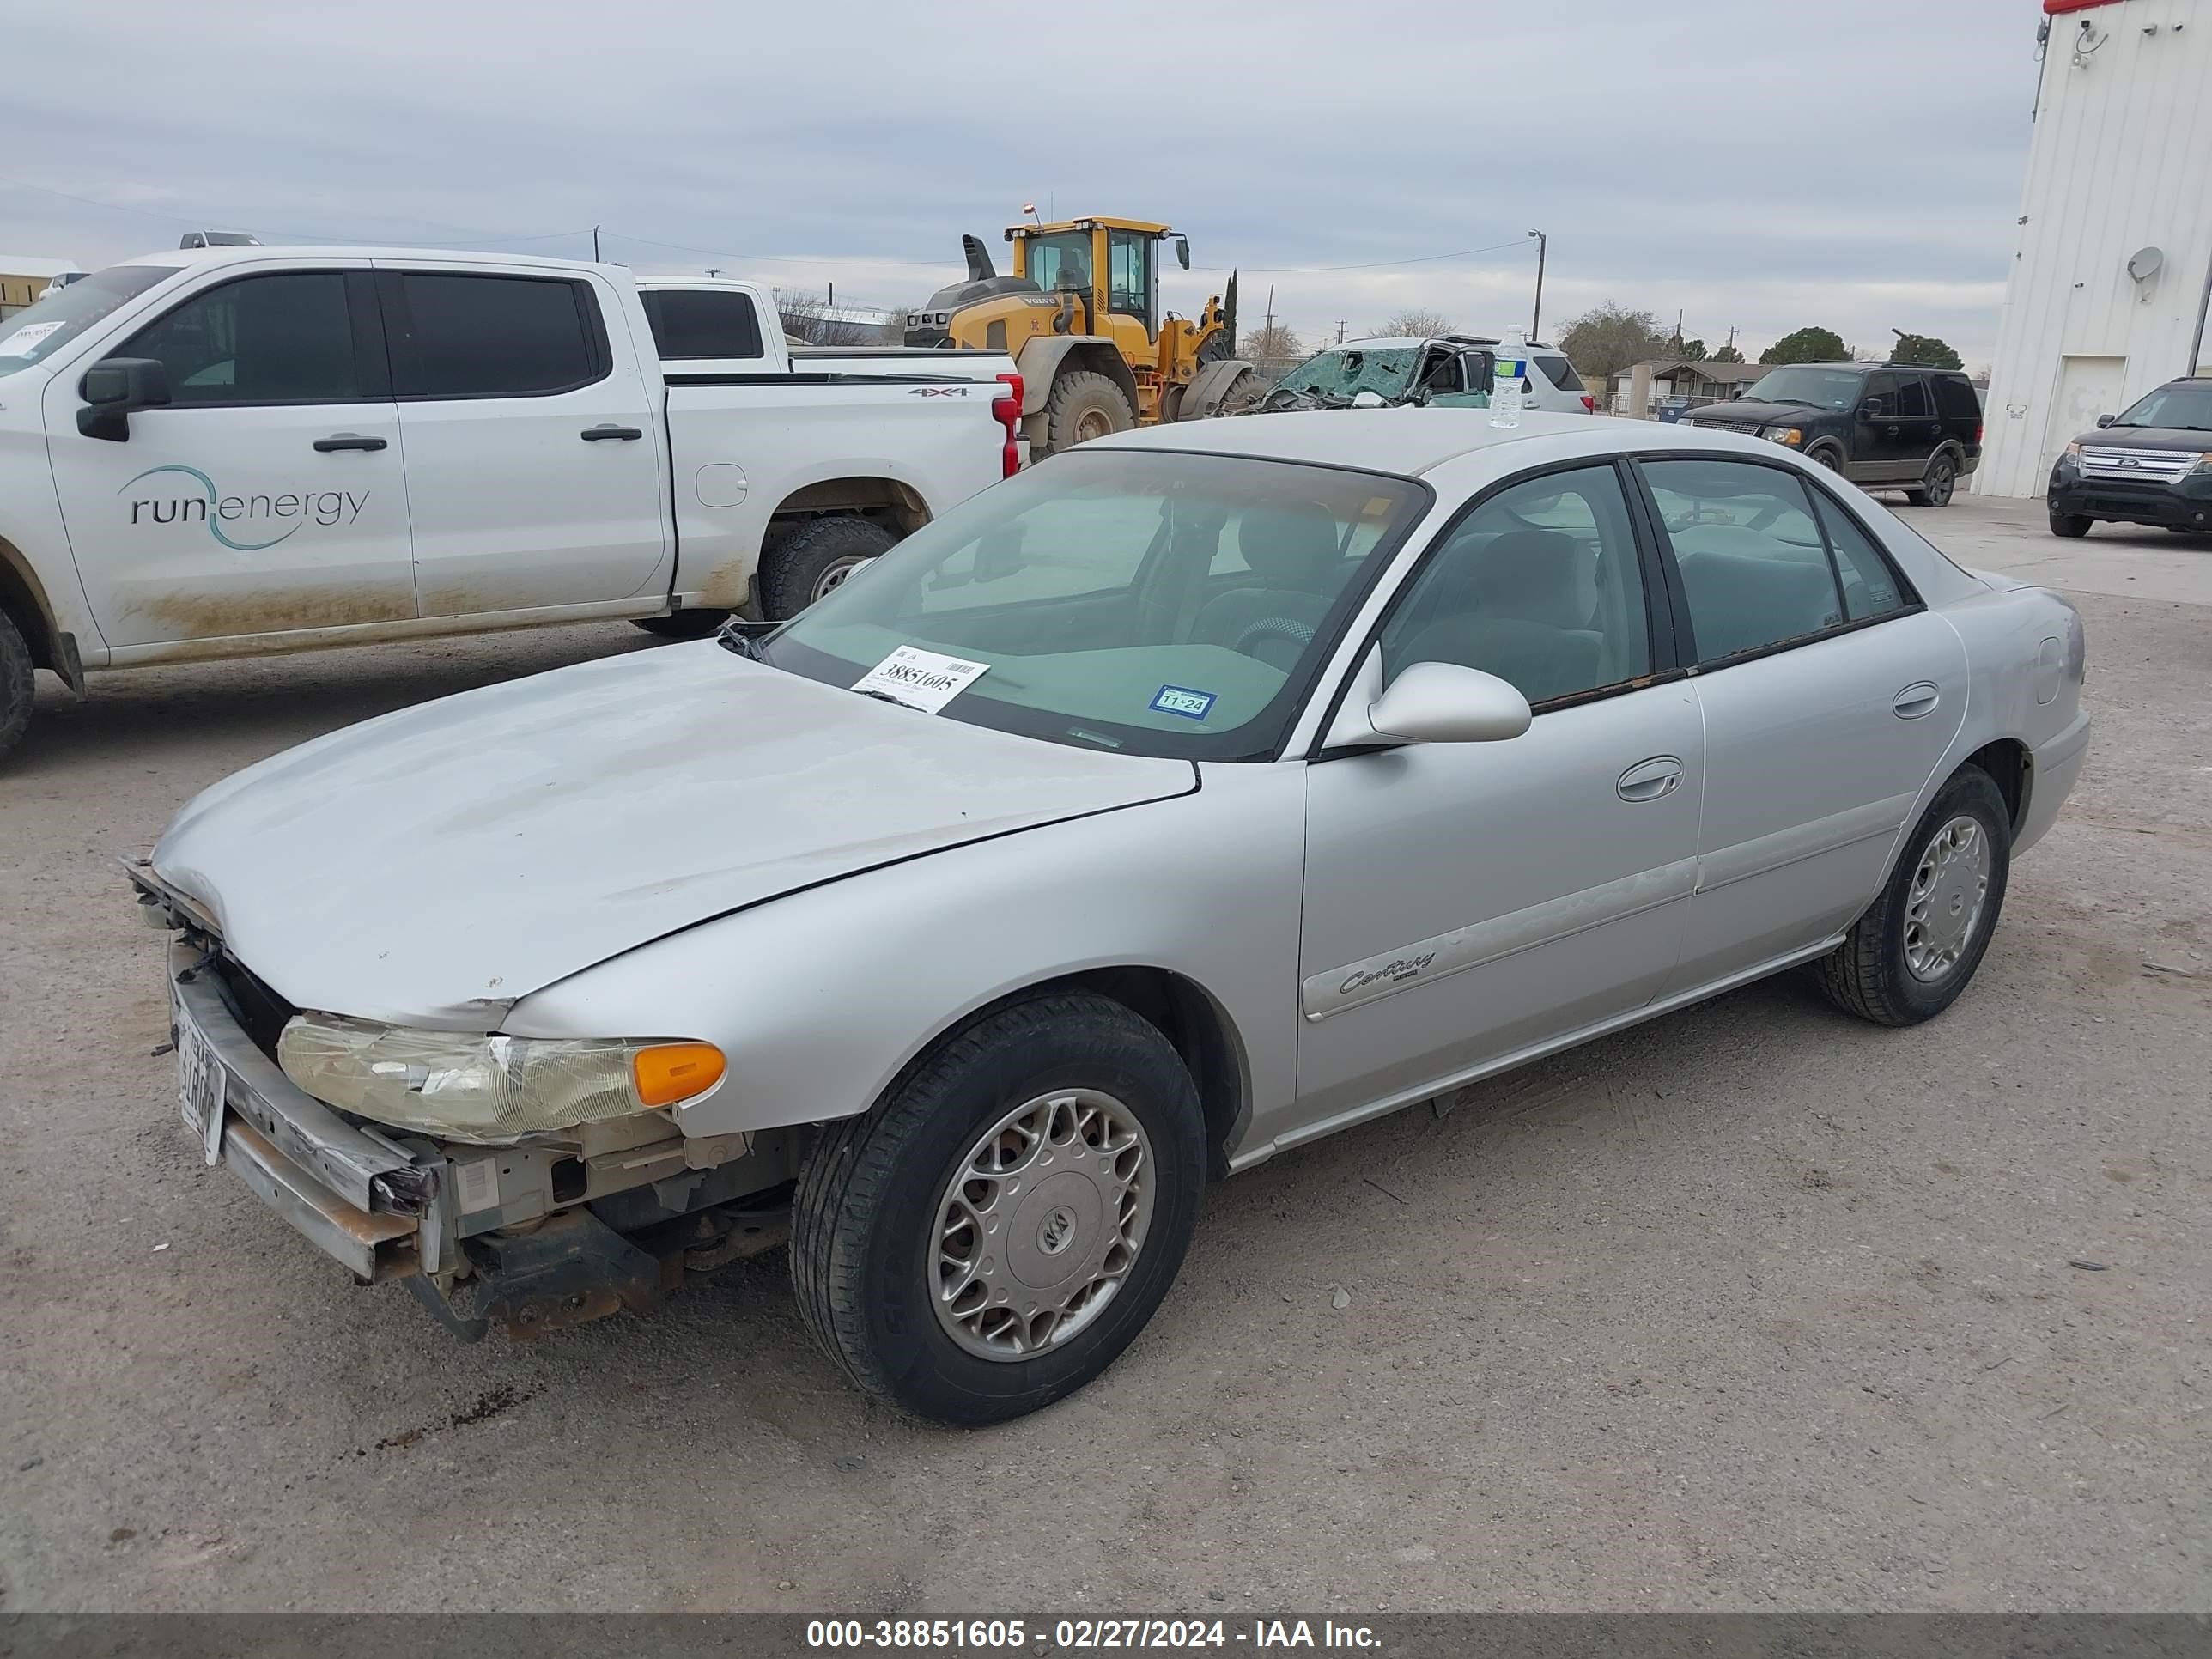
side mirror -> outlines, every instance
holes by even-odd
[[[1879,398],[1869,398],[1862,404],[1858,412],[1860,419],[1870,421],[1881,420],[1887,417],[1887,410],[1884,400]]]
[[[2118,417],[2116,414],[2108,413],[2100,415],[2094,422],[2099,428],[2108,428],[2115,424]]]
[[[1486,349],[1467,353],[1468,371],[1472,377],[1470,390],[1487,393],[1495,391],[1496,368],[1496,354]]]
[[[1190,251],[1187,237],[1179,235],[1175,240],[1175,249],[1180,267],[1186,271],[1190,268]]]
[[[129,438],[128,415],[137,410],[169,405],[172,398],[163,362],[150,358],[107,358],[93,364],[80,380],[79,391],[88,406],[77,411],[77,424],[82,435],[122,442]]]
[[[1526,732],[1533,719],[1529,704],[1518,690],[1496,676],[1456,664],[1419,662],[1406,667],[1378,697],[1367,701],[1370,688],[1379,678],[1379,658],[1371,658],[1358,677],[1327,739],[1326,748],[1353,748],[1389,743],[1421,742],[1461,743],[1508,740]]]

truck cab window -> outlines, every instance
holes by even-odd
[[[659,357],[665,361],[761,358],[764,354],[756,309],[749,295],[732,290],[672,289],[645,291],[641,296]]]
[[[398,278],[401,316],[395,318],[387,304],[395,392],[404,399],[543,396],[575,389],[605,378],[611,368],[597,302],[587,283],[562,279],[408,271]]]
[[[246,277],[197,295],[143,330],[110,355],[157,359],[166,368],[173,404],[182,406],[360,401],[366,397],[346,295],[346,277],[339,272],[283,272]]]

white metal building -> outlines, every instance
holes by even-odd
[[[2212,299],[2212,0],[2044,0],[2045,37],[2020,223],[1987,399],[1984,458],[1972,485],[1978,493],[2039,495],[2057,453],[2079,433],[2203,360],[2207,299]]]

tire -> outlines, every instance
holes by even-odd
[[[29,723],[34,698],[33,666],[29,646],[11,617],[0,611],[0,757],[4,757],[21,739]]]
[[[1050,453],[1057,453],[1090,439],[1132,428],[1136,423],[1135,412],[1119,385],[1106,376],[1092,371],[1072,371],[1056,378],[1048,404],[1048,443]]]
[[[1915,505],[1941,507],[1949,505],[1955,491],[1957,474],[1956,464],[1948,454],[1940,453],[1931,459],[1921,485],[1905,491],[1908,501]]]
[[[2081,538],[2087,534],[2094,520],[2087,515],[2066,514],[2052,509],[2049,514],[2049,525],[2052,535],[2067,538]]]
[[[768,620],[781,621],[797,614],[866,563],[889,550],[897,540],[891,532],[871,520],[851,516],[831,516],[805,521],[775,544],[764,559],[760,593]]]
[[[799,1311],[818,1342],[860,1389],[918,1416],[954,1425],[984,1425],[1035,1412],[1103,1373],[1147,1322],[1175,1279],[1195,1224],[1206,1162],[1203,1115],[1191,1078],[1164,1035],[1121,1004],[1089,992],[1037,995],[986,1015],[920,1059],[869,1113],[830,1125],[810,1152],[795,1194],[790,1260]],[[937,1305],[947,1216],[971,1193],[987,1216],[1008,1200],[988,1176],[954,1184],[973,1154],[1097,1158],[1089,1129],[1059,1138],[1076,1120],[1060,1116],[1060,1091],[1091,1091],[1076,1103],[1087,1109],[1102,1099],[1121,1114],[1119,1134],[1138,1127],[1152,1155],[1134,1166],[1152,1185],[1114,1201],[1107,1189],[1082,1184],[1097,1164],[1031,1181],[1030,1194],[1007,1212],[1004,1267],[976,1292],[980,1311],[965,1325]],[[1114,1276],[1104,1262],[1127,1235],[1100,1225],[1109,1204],[1150,1206],[1113,1288],[1078,1316],[1056,1321],[1070,1333],[1023,1352],[1033,1325],[996,1304],[1002,1288],[1028,1296],[1011,1259],[1021,1249],[1037,1279],[1057,1253],[1081,1251],[1072,1279],[1096,1285]],[[992,1130],[1026,1107],[1046,1133]],[[996,1328],[999,1358],[976,1351]]]
[[[702,638],[714,633],[732,613],[726,610],[706,608],[686,608],[668,615],[631,619],[633,625],[650,634],[669,640],[690,640]]]
[[[2001,910],[2008,877],[2011,823],[2004,798],[1990,775],[1972,765],[1963,767],[1944,784],[1913,830],[1881,897],[1856,923],[1841,946],[1814,965],[1823,993],[1840,1007],[1875,1023],[1900,1027],[1924,1021],[1948,1008],[1970,981],[1985,952]],[[1972,825],[1987,851],[1978,908],[1971,866],[1954,866],[1953,875],[1936,874],[1930,889],[1936,928],[1918,930],[1922,952],[1943,938],[1945,913],[1960,917],[1954,953],[1947,964],[1930,963],[1933,972],[1917,969],[1911,955],[1915,923],[1911,912],[1941,840],[1955,838],[1962,823]],[[1962,913],[1951,905],[1954,899],[1967,908]]]
[[[1841,475],[1843,459],[1840,452],[1832,447],[1817,447],[1809,452],[1809,458],[1826,469]]]

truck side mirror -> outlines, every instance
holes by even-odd
[[[1186,271],[1190,268],[1190,251],[1187,237],[1179,235],[1175,240],[1175,248],[1180,267]]]
[[[2108,428],[2116,423],[2117,416],[2114,413],[2101,414],[2097,417],[2095,424],[2099,428]]]
[[[1467,353],[1467,368],[1471,377],[1470,390],[1487,393],[1494,391],[1496,376],[1496,356],[1494,352],[1486,349]]]
[[[83,436],[124,442],[129,438],[129,415],[137,410],[169,405],[172,398],[163,362],[152,358],[118,358],[103,359],[88,368],[80,380],[79,391],[88,406],[77,411],[77,425]]]

